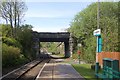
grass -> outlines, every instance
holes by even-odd
[[[91,69],[91,64],[72,64],[72,65],[75,69],[75,70],[79,72],[79,74],[85,78],[87,80],[98,80],[95,78],[95,74],[94,70]]]

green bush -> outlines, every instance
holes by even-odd
[[[9,46],[3,43],[2,48],[2,62],[3,66],[2,64],[3,67],[12,66],[16,65],[16,60],[19,58],[20,54],[20,49],[12,46]]]
[[[22,54],[21,53],[18,59],[17,57],[15,64],[18,65],[19,65],[29,62],[29,60]]]
[[[7,67],[16,65],[20,65],[29,61],[35,59],[36,56],[35,51],[37,51],[33,48],[32,47],[34,46],[34,42],[32,38],[32,26],[30,25],[23,25],[18,28],[15,29],[17,30],[16,34],[11,34],[11,29],[10,25],[0,25],[0,28],[4,29],[2,30],[2,34],[0,32],[0,35],[2,35],[2,44],[3,43],[2,47],[3,45],[2,49],[3,47],[2,51],[3,49],[2,54],[3,66]],[[14,31],[14,28],[13,29]],[[15,36],[12,36],[13,35]]]
[[[16,38],[18,42],[19,40],[19,42],[22,46],[22,50],[21,50],[23,55],[28,59],[31,60],[35,59],[36,56],[35,51],[37,51],[33,48],[34,44],[32,32],[32,26],[30,25],[22,25],[22,27],[21,25],[19,29],[17,29],[17,34]]]
[[[2,31],[0,31],[2,35],[2,36],[7,37],[9,36],[10,38],[11,34],[11,27],[8,23],[8,25],[4,24],[0,24],[0,30]]]
[[[20,43],[16,40],[14,38],[4,37],[2,38],[2,42],[8,45],[8,46],[12,46],[17,47],[21,49],[22,47]]]

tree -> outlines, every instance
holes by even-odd
[[[27,58],[31,60],[35,58],[36,56],[35,52],[34,51],[34,47],[33,49],[34,44],[32,32],[32,25],[29,25],[28,24],[20,26],[17,30],[17,34],[18,34],[16,38],[20,43],[21,44],[23,48],[22,49],[22,54]]]
[[[16,36],[16,27],[19,27],[20,22],[21,22],[23,15],[24,17],[24,13],[27,9],[27,8],[24,2],[20,0],[13,0],[15,1],[11,0],[5,0],[7,1],[2,1],[0,4],[0,13],[2,18],[5,19],[6,23],[6,24],[10,23],[12,31],[12,37],[13,35]],[[15,29],[13,32],[13,27],[15,27]]]
[[[93,3],[86,8],[77,14],[71,23],[70,27],[71,26],[68,30],[70,32],[76,37],[78,41],[84,45],[83,47],[84,57],[82,57],[88,61],[95,61],[96,45],[96,38],[97,37],[93,36],[93,31],[97,29],[97,3]],[[102,31],[101,35],[102,33],[103,45],[103,51],[118,51],[118,2],[100,2],[100,28]]]

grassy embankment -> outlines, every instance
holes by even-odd
[[[85,78],[87,80],[98,80],[100,79],[96,79],[95,76],[95,71],[91,69],[91,64],[72,64],[73,68],[74,67],[77,72],[79,72],[79,74]]]

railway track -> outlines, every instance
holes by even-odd
[[[50,59],[50,58],[47,59],[35,60],[17,69],[12,71],[13,72],[10,72],[7,74],[1,77],[0,80],[34,80],[39,72],[39,71],[45,63],[49,63]]]

